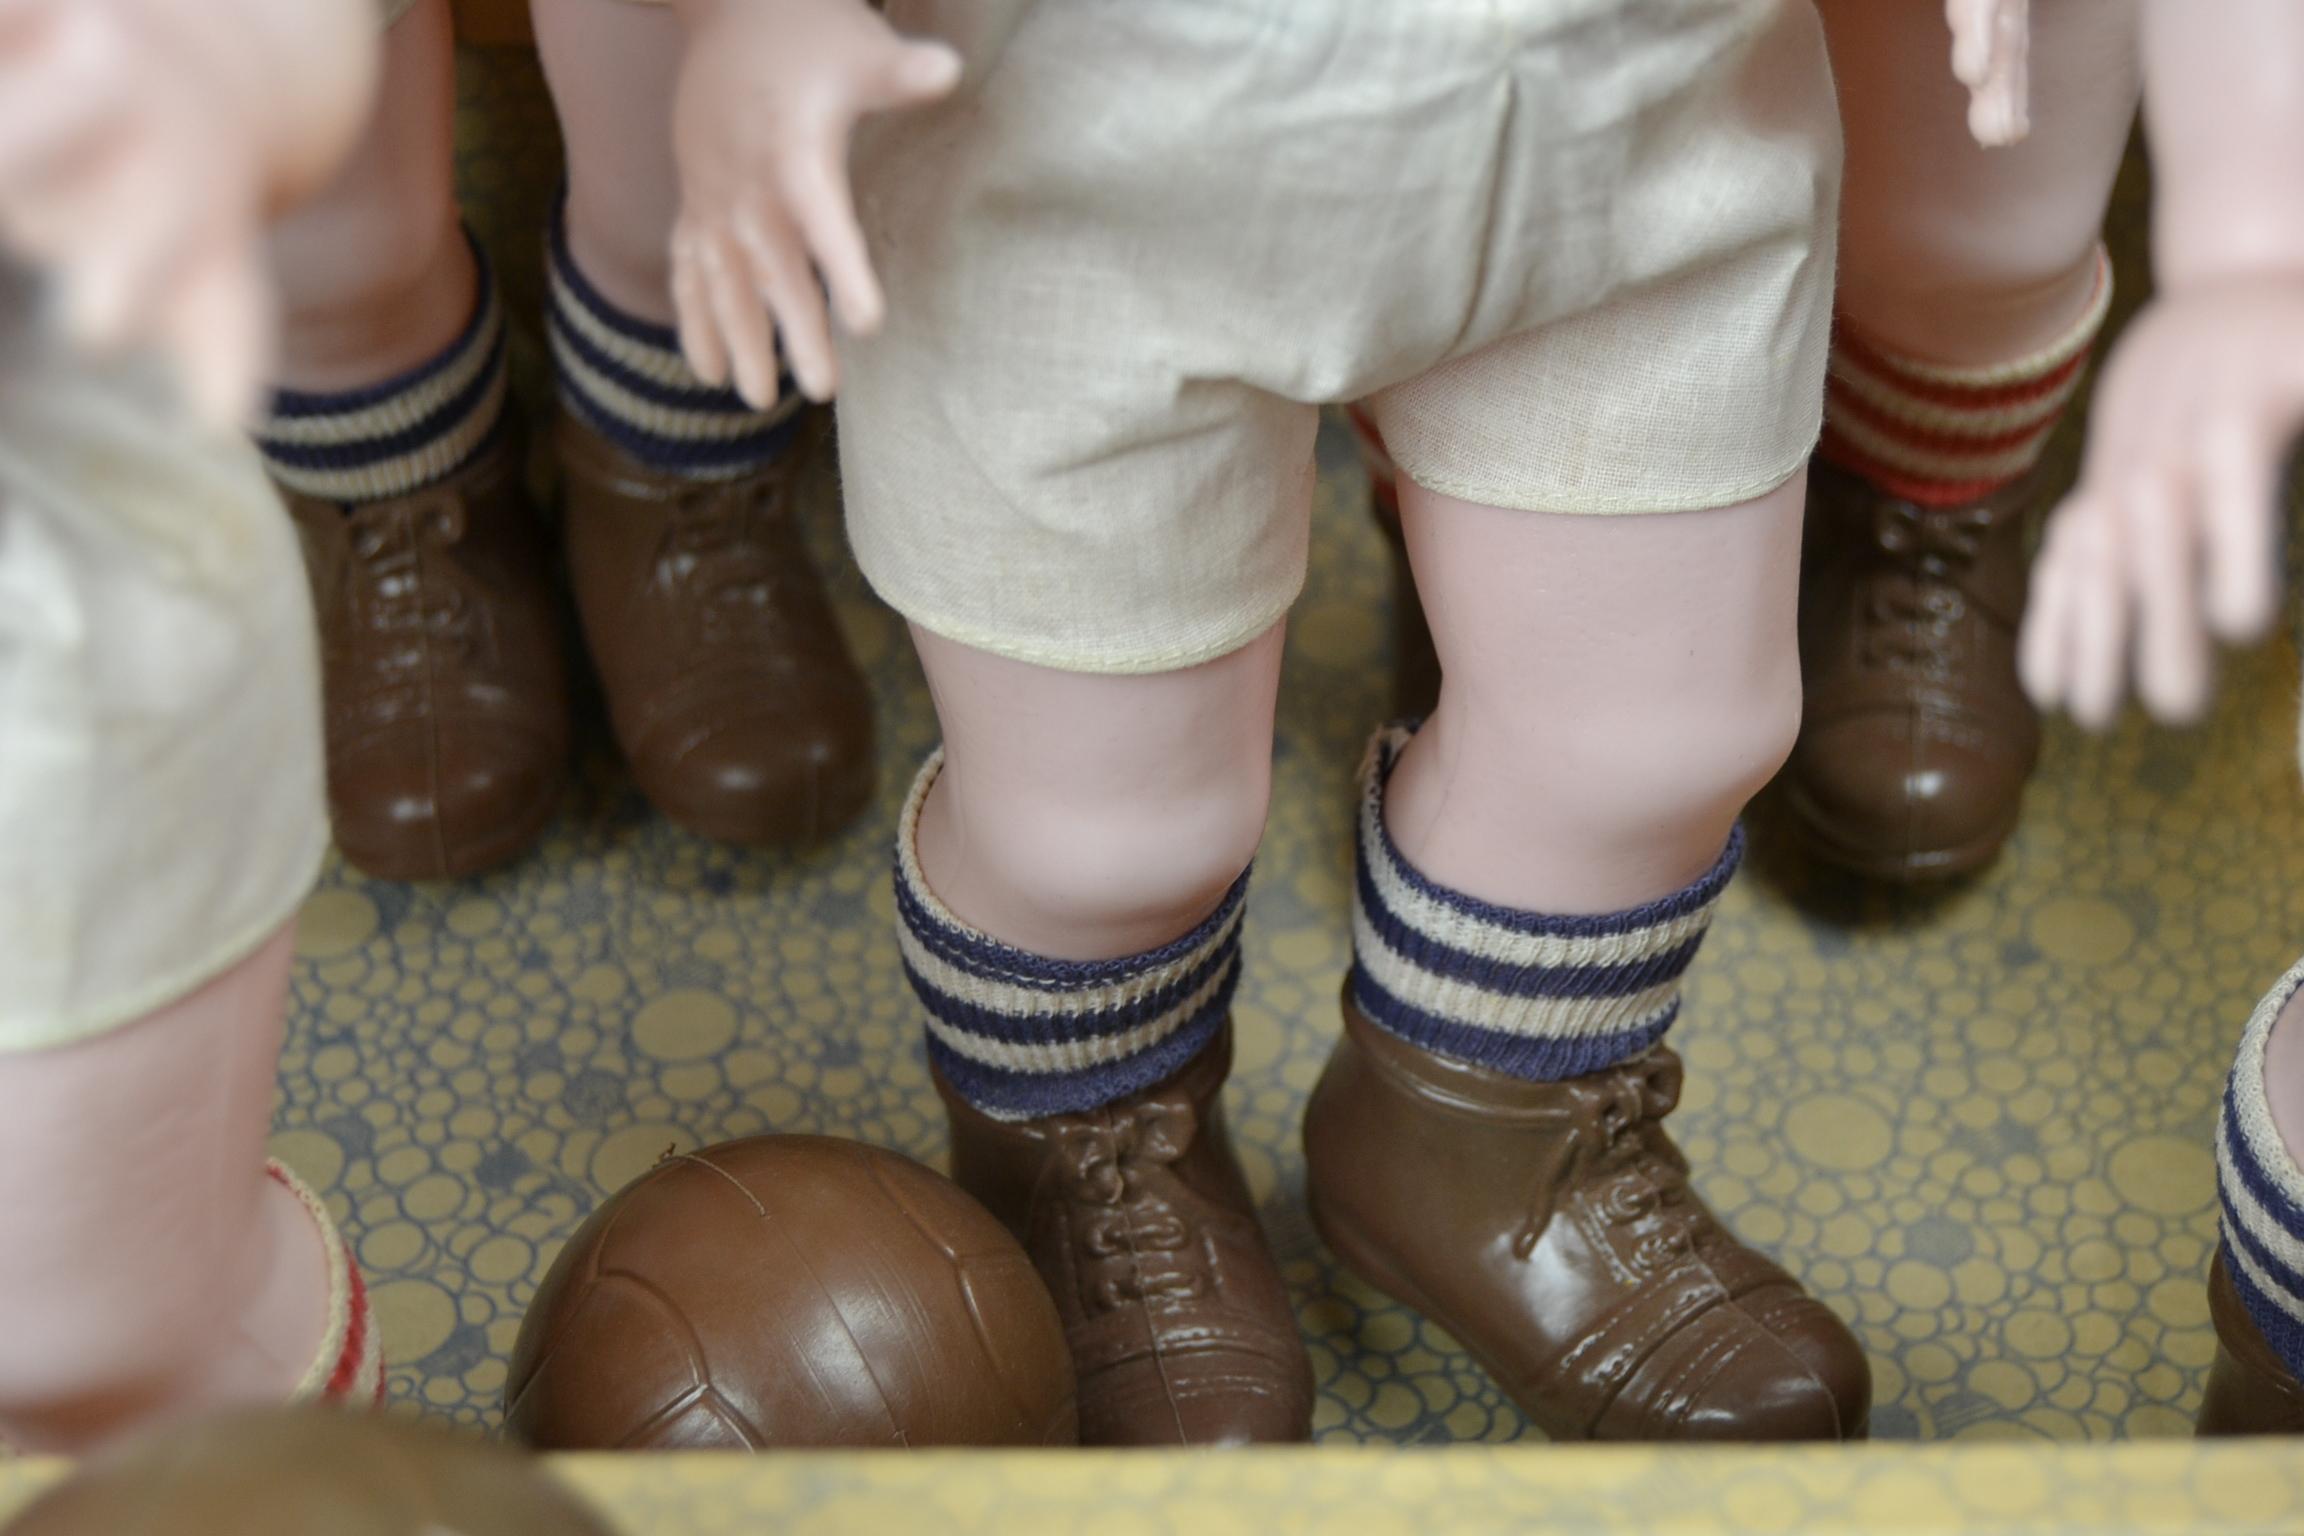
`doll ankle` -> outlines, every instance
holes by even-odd
[[[1710,869],[1684,889],[1624,911],[1594,916],[1558,916],[1498,906],[1441,885],[1411,866],[1384,824],[1384,789],[1411,729],[1395,724],[1376,733],[1363,769],[1357,843],[1350,998],[1373,1025],[1421,1050],[1524,1079],[1550,1082],[1595,1072],[1638,1058],[1660,1043],[1680,1008],[1680,979],[1701,945],[1718,901],[1740,862],[1744,838],[1739,827]]]

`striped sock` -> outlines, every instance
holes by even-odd
[[[2264,1077],[2265,1050],[2275,1021],[2304,978],[2304,963],[2297,964],[2260,1002],[2244,1034],[2226,1090],[2217,1131],[2217,1180],[2220,1203],[2220,1246],[2225,1268],[2242,1303],[2269,1346],[2292,1373],[2304,1374],[2304,1176],[2271,1118]]]
[[[266,1174],[296,1197],[314,1223],[326,1250],[329,1275],[329,1313],[322,1345],[291,1399],[296,1402],[319,1401],[354,1407],[380,1405],[386,1397],[386,1379],[380,1332],[361,1272],[346,1242],[314,1191],[276,1159],[267,1163]]]
[[[2000,365],[1954,367],[1901,357],[1862,337],[1844,316],[1835,325],[1827,387],[1825,426],[1819,451],[1824,458],[1899,498],[1927,507],[1948,507],[1975,501],[2015,481],[2037,462],[2079,381],[2112,296],[2109,262],[2099,250],[2095,291],[2084,313],[2061,338],[2031,355]]]
[[[640,463],[661,473],[703,480],[734,479],[755,472],[775,459],[797,432],[804,402],[787,375],[782,377],[780,399],[770,412],[756,412],[732,389],[706,386],[686,364],[674,328],[648,322],[614,306],[578,269],[568,248],[564,199],[553,215],[549,237],[548,333],[561,400],[572,413]]]
[[[1088,1111],[1146,1089],[1176,1073],[1218,1034],[1228,1014],[1240,971],[1240,932],[1248,875],[1244,870],[1217,911],[1175,942],[1135,956],[1095,962],[1061,961],[1033,955],[966,926],[927,887],[915,851],[919,814],[943,759],[940,750],[922,767],[900,816],[895,881],[900,947],[907,976],[925,1011],[929,1058],[953,1089],[987,1116],[1014,1120]]]
[[[326,502],[358,503],[405,495],[449,476],[471,461],[489,441],[502,419],[507,391],[506,346],[501,307],[483,251],[472,241],[479,268],[479,298],[471,320],[443,353],[408,372],[365,389],[328,393],[279,390],[257,432],[257,444],[274,478],[288,490]]]
[[[1413,731],[1395,724],[1376,734],[1363,770],[1354,915],[1353,1001],[1371,1021],[1420,1049],[1518,1077],[1546,1082],[1575,1077],[1637,1058],[1660,1040],[1679,1010],[1680,980],[1708,930],[1715,905],[1742,857],[1740,827],[1712,869],[1683,891],[1633,909],[1600,916],[1553,916],[1500,907],[1440,886],[1414,869],[1401,854],[1385,826],[1383,800],[1391,771]]]

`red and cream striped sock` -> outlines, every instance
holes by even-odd
[[[276,1159],[267,1163],[267,1174],[296,1197],[315,1224],[326,1249],[329,1281],[328,1319],[320,1350],[291,1397],[296,1403],[318,1399],[351,1408],[383,1404],[386,1382],[380,1335],[362,1276],[345,1239],[335,1226],[319,1196]]]
[[[1902,357],[1863,337],[1842,315],[1833,334],[1821,457],[1895,496],[1926,507],[1951,507],[1975,501],[2015,481],[2037,462],[2086,366],[2089,351],[2104,319],[2111,295],[2109,262],[2099,249],[2094,290],[2085,311],[2060,338],[2028,356],[1993,366],[1949,366]]]

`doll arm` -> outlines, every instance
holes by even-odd
[[[2095,397],[2080,482],[2053,517],[2038,561],[2020,658],[2027,688],[2043,706],[2067,705],[2081,722],[2100,728],[2114,718],[2131,664],[2142,701],[2163,719],[2196,717],[2211,693],[2212,635],[2239,642],[2262,634],[2278,607],[2279,476],[2287,448],[2304,419],[2304,7],[2291,0],[2147,0],[2143,29],[2147,120],[2155,168],[2154,254],[2159,293],[2116,346]]]
[[[715,386],[733,380],[747,402],[763,410],[777,397],[777,338],[804,394],[822,401],[837,388],[837,372],[824,298],[827,287],[843,328],[867,334],[881,321],[883,300],[858,223],[846,166],[850,135],[867,113],[921,105],[946,95],[960,78],[959,56],[941,43],[901,39],[864,0],[673,0],[690,31],[674,104],[674,139],[682,199],[671,247],[673,297],[683,350],[698,375]]]
[[[1953,36],[1952,67],[1956,79],[1970,90],[1969,128],[1977,143],[1989,147],[2011,145],[2028,135],[2029,0],[1945,0],[1946,19]]]
[[[149,344],[171,357],[202,414],[227,424],[252,403],[269,360],[271,295],[261,243],[263,220],[280,203],[315,186],[352,144],[365,113],[375,72],[375,18],[369,0],[0,0],[0,240],[18,259],[52,270],[70,334],[99,351]]]

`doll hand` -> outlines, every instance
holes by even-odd
[[[1953,35],[1952,66],[1956,79],[1970,90],[1969,126],[1975,141],[1990,148],[2018,143],[2029,132],[2028,105],[2029,0],[1945,0],[1946,19]]]
[[[777,397],[777,335],[804,394],[828,400],[838,381],[822,287],[828,287],[843,327],[859,335],[877,328],[884,304],[856,217],[846,166],[850,133],[866,113],[922,105],[946,95],[960,78],[960,58],[941,43],[903,40],[859,0],[676,0],[692,27],[673,108],[682,207],[672,240],[672,282],[683,352],[700,377],[717,386],[733,378],[744,400],[763,410]]]
[[[0,0],[0,240],[24,260],[53,270],[69,335],[95,350],[154,345],[176,363],[195,408],[219,425],[233,425],[255,401],[269,358],[271,296],[261,242],[263,221],[276,192],[313,179],[353,137],[365,99],[375,18],[360,0]],[[294,86],[276,78],[292,68],[303,71]],[[327,84],[327,105],[307,85]]]
[[[2117,712],[2132,651],[2139,697],[2162,720],[2189,720],[2204,710],[2211,689],[2211,633],[2228,641],[2254,640],[2272,624],[2278,600],[2279,491],[2286,450],[2304,418],[2304,276],[2237,276],[2156,300],[2121,341],[2095,399],[2081,483],[2054,515],[2035,567],[2019,659],[2026,688],[2042,707],[2068,706],[2081,723],[2101,730]]]

